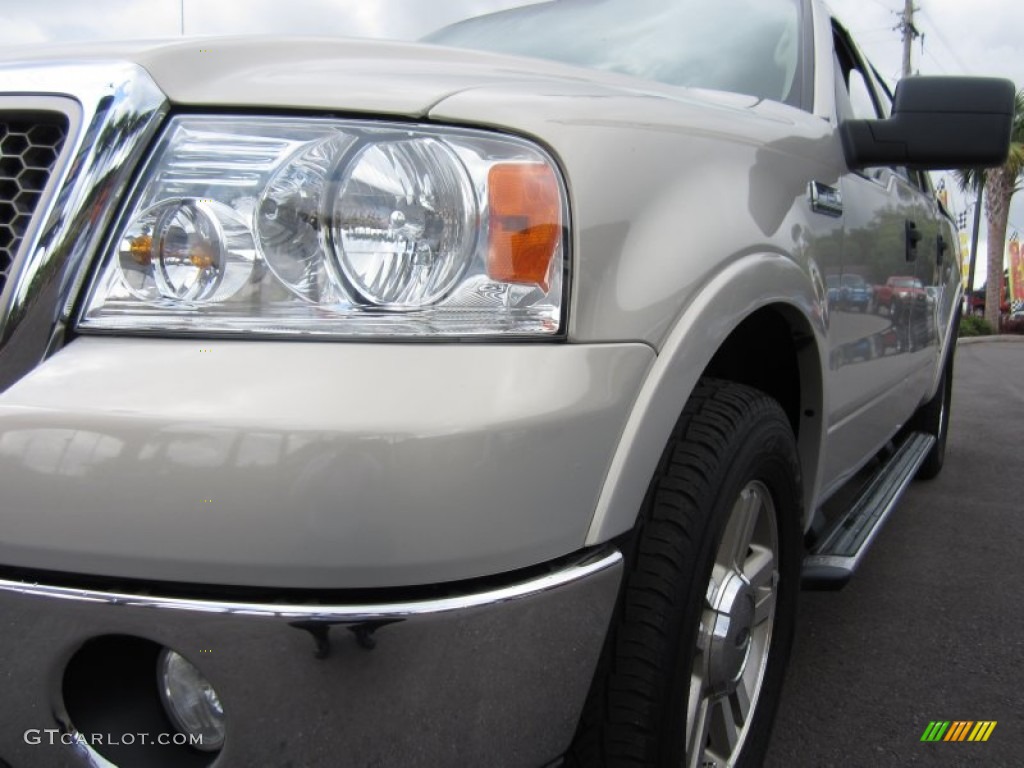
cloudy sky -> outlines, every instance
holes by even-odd
[[[456,15],[481,3],[477,0],[270,0],[35,0],[0,0],[0,52],[13,46],[50,42],[113,39],[145,39],[189,35],[248,33],[344,35],[381,33],[386,27],[398,37],[415,38],[449,22],[448,12]],[[1024,89],[1024,6],[1020,0],[916,0],[916,25],[924,36],[913,44],[913,68],[923,74],[968,74],[1005,76]],[[900,74],[902,49],[899,34],[895,29],[904,0],[827,0],[880,72],[893,83]],[[1024,236],[1024,193],[1017,195],[1010,224]],[[958,195],[954,205],[961,211],[966,205]]]

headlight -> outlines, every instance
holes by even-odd
[[[481,131],[350,120],[278,118],[178,117],[169,123],[108,246],[78,323],[82,330],[401,336],[552,335],[562,330],[563,295],[567,268],[567,204],[563,182],[549,155],[529,141]]]

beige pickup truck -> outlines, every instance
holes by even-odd
[[[698,768],[757,765],[766,745],[786,665],[800,586],[836,587],[848,579],[911,478],[933,476],[943,465],[961,284],[957,238],[925,171],[999,164],[1007,153],[1014,86],[999,79],[910,78],[890,93],[830,11],[817,0],[582,0],[413,3],[384,0],[360,39],[232,38],[7,50],[0,65],[0,759],[2,767],[257,766],[664,766]],[[876,287],[899,275],[919,281],[930,299],[879,310],[829,300],[845,274]]]

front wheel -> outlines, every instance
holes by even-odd
[[[654,477],[625,553],[627,566],[619,601],[570,757],[570,764],[586,768],[630,766],[693,768],[758,765],[768,741],[791,643],[799,582],[801,498],[800,471],[792,428],[779,404],[759,391],[729,382],[702,379],[684,410]]]

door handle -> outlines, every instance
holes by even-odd
[[[922,235],[914,221],[907,219],[905,223],[906,262],[911,262],[915,261],[917,257],[917,244],[922,239]]]
[[[936,259],[937,265],[941,267],[943,263],[945,253],[948,249],[949,246],[941,233],[937,235],[937,255]]]

